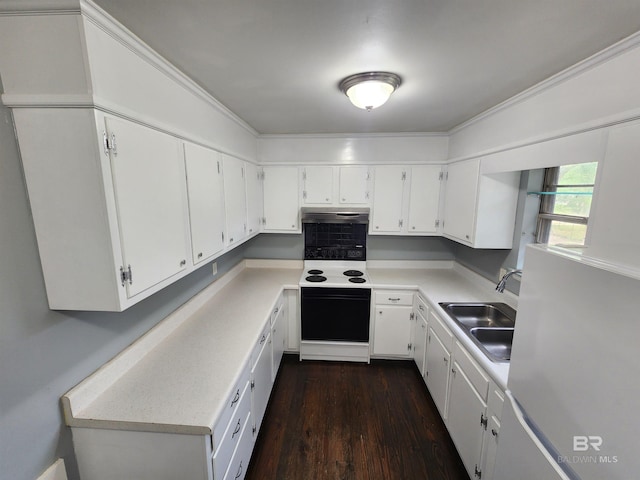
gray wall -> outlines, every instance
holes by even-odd
[[[205,266],[187,277],[122,313],[69,312],[53,311],[48,309],[34,231],[10,114],[4,106],[0,105],[0,424],[0,478],[15,480],[33,480],[58,457],[64,457],[71,479],[78,479],[69,430],[64,426],[59,397],[131,343],[213,280],[210,266]],[[243,258],[245,248],[240,247],[217,260],[220,274],[226,271]]]
[[[453,248],[454,243],[440,237],[408,237],[386,236],[367,236],[367,258],[371,260],[450,260],[454,259]],[[302,234],[264,234],[257,237],[250,242],[245,252],[246,258],[297,259],[302,259],[304,254],[304,243]]]

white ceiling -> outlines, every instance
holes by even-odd
[[[494,105],[597,52],[640,29],[640,0],[629,0],[96,0],[98,4],[150,45],[261,134],[404,132],[445,132]],[[336,86],[344,76],[369,70],[387,70],[399,74],[404,82],[388,103],[371,113],[353,107]]]

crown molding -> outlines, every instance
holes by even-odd
[[[157,53],[143,41],[106,12],[91,0],[3,0],[0,4],[0,16],[19,15],[56,15],[63,14],[67,15],[80,14],[87,20],[102,30],[160,72],[238,125],[257,138],[258,132],[181,71]]]
[[[600,65],[640,45],[640,32],[636,32],[614,44],[533,86],[498,104],[462,123],[445,132],[449,135],[453,135],[487,118],[537,95]]]
[[[186,75],[157,53],[138,37],[103,10],[91,0],[80,0],[81,9],[84,17],[124,46],[165,75],[202,100],[206,102],[225,116],[257,138],[259,133]]]
[[[13,15],[29,15],[52,14],[77,14],[81,12],[80,4],[80,0],[3,0],[0,4],[0,16]]]
[[[257,139],[333,139],[356,138],[392,138],[396,137],[400,138],[404,137],[408,138],[437,137],[448,138],[449,134],[446,132],[400,132],[396,133],[390,132],[384,132],[382,133],[344,133],[322,134],[259,134]]]

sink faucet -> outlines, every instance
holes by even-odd
[[[519,269],[515,269],[517,270],[512,270],[508,272],[501,278],[496,287],[496,289],[499,293],[503,293],[505,288],[506,282],[512,275],[516,274],[521,275],[523,270]]]

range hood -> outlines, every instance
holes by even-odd
[[[329,207],[302,207],[301,214],[302,223],[331,223],[368,224],[369,216],[369,208],[351,208]]]

